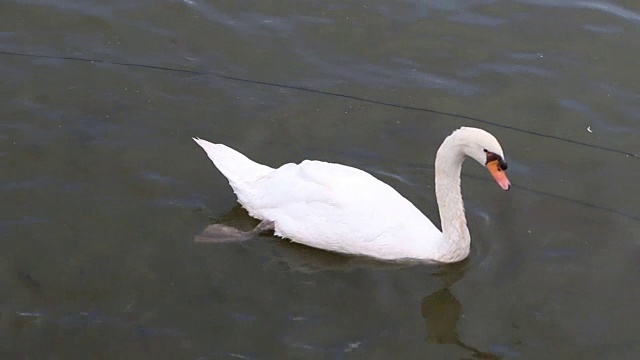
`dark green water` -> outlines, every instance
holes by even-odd
[[[0,356],[9,359],[391,359],[543,359],[636,359],[640,345],[640,199],[640,159],[626,154],[640,154],[640,83],[637,78],[640,44],[640,6],[632,1],[353,1],[75,1],[8,1],[0,3],[0,339]],[[300,247],[267,236],[240,244],[195,244],[192,238],[217,218],[244,228],[254,223],[236,204],[230,187],[190,138],[197,136],[229,145],[270,166],[312,158],[360,166],[391,184],[439,224],[433,191],[433,157],[442,139],[458,126],[479,126],[494,133],[505,149],[513,191],[503,193],[483,169],[470,163],[464,168],[463,189],[472,239],[472,254],[465,263],[447,266],[389,266]],[[421,110],[431,109],[488,120],[498,126]],[[179,72],[120,64],[140,64],[194,71]],[[211,73],[271,84],[262,84],[199,74]],[[322,93],[322,91],[374,100],[388,105]],[[287,84],[319,91],[305,91],[276,85]],[[71,57],[103,61],[91,62],[53,57]]]

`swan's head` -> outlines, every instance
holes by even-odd
[[[463,127],[454,132],[457,143],[461,146],[464,153],[486,167],[503,190],[510,190],[510,182],[506,176],[507,164],[504,158],[504,154],[500,144],[495,137],[486,131],[478,128]]]

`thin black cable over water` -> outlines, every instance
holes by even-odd
[[[0,50],[0,55],[75,61],[149,69],[182,73],[200,76],[204,76],[265,86],[295,90],[359,101],[378,105],[410,110],[432,113],[438,115],[458,118],[502,128],[514,131],[544,138],[551,139],[604,151],[615,153],[635,158],[640,158],[640,154],[633,153],[622,150],[582,142],[553,135],[541,133],[508,125],[502,124],[472,116],[422,107],[398,104],[379,100],[363,98],[359,96],[327,91],[300,86],[264,81],[250,79],[226,75],[220,73],[174,68],[161,66],[86,58],[69,56],[59,56],[35,54],[22,53]]]
[[[540,133],[471,116],[427,108],[404,105],[378,100],[369,99],[357,96],[292,85],[242,78],[218,73],[151,65],[68,56],[58,56],[22,53],[0,50],[0,55],[59,60],[86,62],[94,64],[101,64],[132,67],[188,74],[193,75],[211,77],[232,81],[301,91],[359,101],[378,105],[410,110],[419,111],[473,121],[539,137],[561,141],[594,149],[623,155],[634,158],[640,158],[640,154],[636,154],[617,149],[591,144],[547,134]],[[543,196],[547,196],[575,203],[584,206],[612,213],[636,221],[640,221],[640,217],[618,210],[558,195],[518,186],[513,187]]]

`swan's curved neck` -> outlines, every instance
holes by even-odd
[[[460,185],[461,168],[465,155],[460,145],[456,140],[455,134],[445,139],[437,152],[435,162],[435,191],[441,219],[443,238],[438,251],[438,260],[445,262],[457,261],[466,258],[470,250],[470,236],[466,220]]]

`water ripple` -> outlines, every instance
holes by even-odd
[[[635,12],[624,8],[617,5],[602,1],[568,1],[546,0],[520,0],[521,3],[524,3],[536,5],[553,7],[576,8],[590,9],[599,11],[619,17],[628,20],[636,22],[640,22],[640,13]]]
[[[378,86],[407,86],[421,88],[426,88],[439,89],[453,94],[465,96],[471,96],[477,94],[481,91],[481,87],[472,83],[464,82],[456,78],[427,72],[419,69],[408,67],[392,67],[376,64],[366,63],[355,63],[346,59],[329,59],[328,57],[320,58],[312,54],[299,51],[302,56],[316,67],[324,72],[339,78],[342,82],[351,81]]]
[[[461,13],[453,16],[449,17],[449,20],[456,22],[472,25],[476,25],[493,27],[497,26],[502,25],[508,21],[506,20],[473,13]]]
[[[493,62],[491,63],[480,64],[473,68],[465,70],[461,74],[464,76],[476,76],[483,72],[487,71],[505,74],[507,75],[520,74],[530,74],[548,78],[554,75],[553,71],[546,70],[539,67],[528,65],[506,63],[504,62]]]

